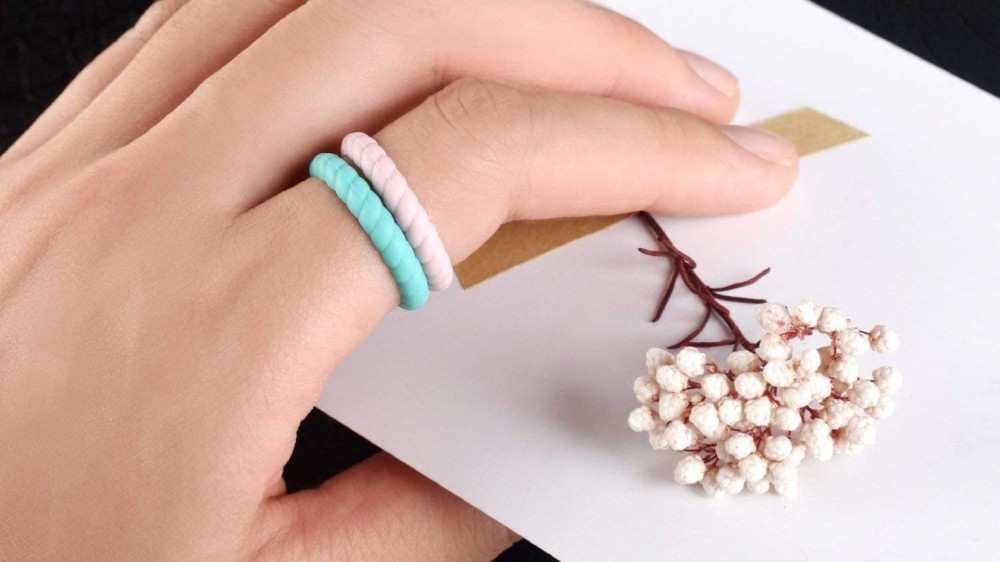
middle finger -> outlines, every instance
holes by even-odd
[[[604,9],[573,0],[542,0],[447,2],[360,2],[356,0],[317,0],[298,9],[205,84],[147,140],[168,165],[160,169],[175,180],[188,169],[193,177],[179,178],[187,184],[220,186],[210,194],[234,214],[251,207],[300,176],[308,158],[350,130],[378,128],[446,83],[465,75],[493,76],[545,87],[615,97],[644,105],[680,107],[713,121],[727,121],[737,105],[735,90],[729,96],[700,77],[684,56],[635,22]],[[173,147],[174,154],[163,154],[163,146]]]

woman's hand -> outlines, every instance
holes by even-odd
[[[747,211],[772,203],[787,190],[796,175],[796,152],[786,141],[753,130],[713,125],[727,121],[737,106],[736,80],[704,59],[672,49],[635,23],[597,7],[568,0],[375,1],[333,0],[294,1],[163,0],[139,26],[95,61],[0,161],[0,534],[3,558],[148,559],[306,558],[463,560],[493,557],[513,540],[501,526],[388,456],[380,455],[331,480],[318,490],[285,495],[280,473],[294,443],[296,429],[336,367],[399,300],[389,272],[354,219],[321,182],[301,179],[313,154],[334,148],[349,130],[373,130],[414,188],[456,262],[469,254],[507,220],[635,211],[698,214]]]

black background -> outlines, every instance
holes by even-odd
[[[43,0],[27,2],[0,0],[0,151],[8,147],[68,83],[81,68],[133,23],[149,4],[151,0]],[[1000,96],[1000,0],[818,0],[817,3],[995,95]],[[290,490],[315,487],[326,479],[374,453],[377,448],[328,416],[315,410],[302,422],[294,452],[285,469],[285,477]],[[549,556],[523,540],[499,558],[504,561],[527,560],[552,560]]]

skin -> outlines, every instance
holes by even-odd
[[[317,152],[334,150],[351,130],[372,131],[409,180],[456,262],[470,254],[505,221],[637,211],[692,215],[746,212],[772,204],[790,188],[798,167],[793,147],[779,139],[725,125],[739,104],[735,80],[717,68],[715,88],[693,69],[704,62],[665,43],[633,21],[577,0],[256,0],[164,0],[85,70],[25,135],[0,158],[0,503],[0,553],[4,559],[325,559],[488,560],[518,537],[388,455],[378,455],[312,490],[286,495],[281,477],[298,426],[339,364],[399,302],[396,287],[373,247],[339,200],[320,181],[304,179],[307,161]]]

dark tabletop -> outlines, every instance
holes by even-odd
[[[78,71],[136,20],[151,0],[1,0],[0,5],[0,151],[8,147],[66,85]],[[1000,97],[1000,0],[816,0],[819,4],[993,94]],[[317,486],[326,479],[377,452],[376,447],[325,414],[315,410],[301,423],[295,448],[283,474],[291,491]],[[502,561],[553,560],[528,542],[521,542],[500,557]]]

